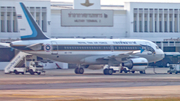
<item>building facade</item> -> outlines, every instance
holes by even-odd
[[[162,49],[166,52],[180,52],[180,7],[180,3],[159,3],[137,2],[128,2],[123,5],[101,5],[99,0],[89,0],[89,3],[86,3],[86,0],[74,0],[74,3],[60,2],[50,2],[50,0],[22,0],[27,7],[33,16],[46,35],[52,38],[117,38],[140,39],[146,39],[154,42]],[[76,10],[77,9],[82,11],[95,9],[98,10],[112,10],[113,12],[112,16],[113,26],[106,27],[102,26],[91,26],[87,27],[81,26],[73,26],[66,27],[62,26],[62,9],[72,9]],[[20,37],[15,10],[15,4],[20,0],[0,0],[0,12],[1,16],[0,17],[1,21],[0,22],[0,42],[7,42],[20,39]]]

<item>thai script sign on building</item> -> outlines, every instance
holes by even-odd
[[[64,27],[112,27],[113,25],[113,17],[114,13],[113,10],[62,10],[61,22],[61,26]]]

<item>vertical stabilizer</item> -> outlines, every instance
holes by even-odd
[[[44,34],[33,18],[31,14],[29,12],[25,6],[22,2],[18,3],[16,5],[16,13],[18,21],[18,27],[20,31],[21,40],[33,40],[44,39],[48,39],[48,37],[44,35]]]

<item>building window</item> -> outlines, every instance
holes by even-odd
[[[164,52],[176,52],[176,47],[165,47],[163,48]]]
[[[137,32],[137,14],[134,14],[134,24],[133,22],[134,26],[133,24],[134,28],[134,32]]]

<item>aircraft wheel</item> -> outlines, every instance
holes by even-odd
[[[113,69],[104,69],[103,73],[105,74],[103,75],[112,75],[113,73]]]
[[[41,75],[41,72],[36,73],[39,75]]]
[[[104,69],[103,71],[104,75],[107,75],[108,73],[108,69]]]
[[[132,71],[133,75],[135,72],[136,71]]]
[[[29,70],[29,71],[31,75],[34,75],[34,73],[32,69]]]
[[[140,74],[146,74],[145,71],[140,71]]]
[[[108,69],[108,75],[112,75],[113,73],[113,69]]]
[[[79,74],[79,68],[75,68],[75,74]]]
[[[23,75],[24,75],[24,72],[20,73]]]
[[[82,68],[79,69],[79,74],[83,74],[84,73],[84,69]]]

